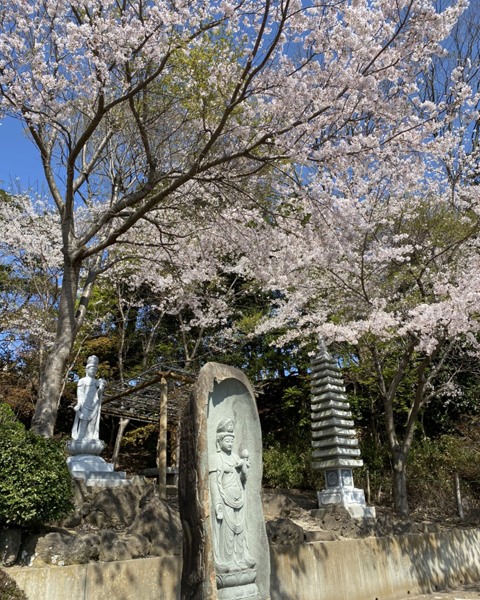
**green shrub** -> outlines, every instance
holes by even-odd
[[[320,478],[323,482],[323,476],[320,472],[315,471],[311,468],[312,456],[312,448],[308,441],[300,441],[296,444],[291,443],[287,444],[282,444],[277,441],[271,441],[269,445],[263,450],[263,484],[269,487],[290,489],[295,488],[316,489],[320,483]]]
[[[8,405],[4,403],[0,403],[0,429],[3,430],[7,429],[12,430],[24,430],[24,426],[20,422],[16,421],[15,415],[12,410]]]
[[[33,526],[61,518],[73,510],[73,489],[72,478],[66,463],[62,442],[44,438],[24,429],[22,425],[3,417],[8,412],[2,407],[0,421],[0,525]]]
[[[4,571],[0,569],[0,600],[28,600],[24,592],[19,588],[14,580]]]

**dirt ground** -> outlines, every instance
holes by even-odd
[[[461,520],[455,517],[442,517],[430,518],[423,513],[412,512],[411,517],[408,521],[403,520],[396,516],[391,508],[376,506],[376,520],[353,520],[345,509],[334,507],[323,517],[313,517],[310,512],[317,508],[317,499],[316,492],[303,490],[276,490],[264,488],[262,497],[265,519],[268,527],[269,522],[283,520],[285,529],[289,522],[301,527],[305,533],[305,541],[330,541],[341,539],[414,533],[434,533],[449,529],[479,527],[480,519],[477,513]]]
[[[476,584],[474,585],[464,586],[457,588],[454,590],[449,590],[422,595],[413,597],[409,595],[400,600],[480,600],[480,585]]]

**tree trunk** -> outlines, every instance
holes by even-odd
[[[161,392],[160,397],[159,437],[157,447],[157,466],[159,470],[158,483],[159,494],[160,498],[165,499],[167,496],[167,486],[166,482],[167,478],[167,415],[168,393],[167,382],[165,378],[162,378],[160,388]]]
[[[407,495],[406,480],[406,455],[402,448],[397,446],[393,451],[393,486],[394,508],[396,513],[403,518],[409,518],[409,511]]]
[[[34,416],[32,420],[32,428],[34,432],[45,437],[51,437],[53,434],[62,387],[65,372],[76,335],[75,307],[80,269],[66,262],[64,269],[56,335],[53,346],[48,355],[43,372],[40,379],[40,388]]]
[[[119,423],[119,427],[117,433],[114,449],[112,457],[113,468],[115,469],[116,463],[118,459],[121,443],[125,429],[130,421],[130,418],[121,418]]]

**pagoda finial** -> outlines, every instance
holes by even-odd
[[[317,357],[321,357],[325,359],[330,359],[330,355],[327,348],[325,341],[322,335],[318,334],[318,347]]]

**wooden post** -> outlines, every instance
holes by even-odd
[[[168,397],[167,380],[163,376],[160,383],[160,407],[159,430],[159,435],[157,449],[157,464],[159,472],[158,481],[160,498],[166,498],[167,494],[167,488],[166,484],[167,474],[167,403]]]
[[[456,498],[457,507],[458,515],[460,519],[463,519],[464,517],[462,502],[460,485],[460,481],[459,477],[458,472],[455,472],[454,477],[455,492]]]
[[[366,476],[366,483],[367,491],[366,489],[367,495],[367,504],[370,504],[371,502],[371,496],[370,481],[370,477],[369,472],[367,469]]]

